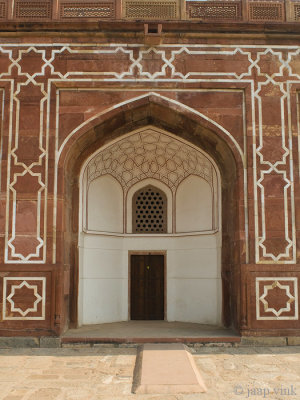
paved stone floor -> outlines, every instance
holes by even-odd
[[[197,365],[208,388],[208,392],[203,394],[179,395],[136,395],[131,393],[131,388],[136,352],[136,348],[115,348],[111,347],[40,349],[0,349],[0,400],[49,400],[53,399],[62,400],[88,400],[92,399],[111,400],[143,400],[220,400],[250,399],[291,400],[300,400],[300,347],[294,346],[285,347],[258,347],[254,348],[238,347],[202,347],[192,350]]]

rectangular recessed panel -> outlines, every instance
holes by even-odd
[[[49,2],[35,2],[29,1],[25,2],[21,1],[23,2],[18,2],[16,5],[16,18],[39,18],[37,19],[43,18],[43,19],[47,18],[51,18],[51,3]]]
[[[149,2],[144,2],[130,1],[125,3],[125,17],[132,19],[154,19],[161,20],[176,19],[177,15],[177,2],[159,2],[155,1]]]
[[[217,2],[211,1],[203,3],[195,2],[188,2],[187,5],[188,17],[191,19],[197,19],[210,20],[214,19],[218,20],[222,19],[223,20],[237,20],[241,19],[242,15],[242,11],[241,2]]]
[[[66,3],[61,5],[61,18],[114,18],[115,15],[114,4],[115,3]]]

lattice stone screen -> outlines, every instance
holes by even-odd
[[[213,20],[238,20],[242,19],[242,1],[228,1],[224,2],[212,1],[207,1],[205,2],[187,2],[187,14],[188,18],[192,19]]]
[[[80,18],[78,17],[85,18],[114,18],[115,12],[114,2],[108,2],[104,3],[94,2],[88,3],[84,2],[80,3],[65,3],[67,2],[61,4],[60,9],[60,18],[64,19],[65,18]]]
[[[249,21],[259,21],[257,22],[266,21],[279,21],[279,22],[284,20],[284,3],[281,2],[259,1],[248,2]]]
[[[170,20],[179,18],[180,10],[179,2],[175,1],[147,1],[143,0],[139,1],[135,1],[125,0],[123,3],[123,16],[126,18],[131,19]]]
[[[300,20],[300,2],[296,2],[298,3],[293,4],[293,8],[291,13],[294,15],[291,15],[291,19],[295,19],[293,20],[298,21]]]
[[[6,16],[6,3],[4,2],[0,2],[0,18],[5,18]]]
[[[139,190],[134,194],[132,202],[132,213],[133,219],[132,223],[133,229],[133,233],[167,233],[167,199],[165,194],[160,190],[152,186],[148,186]]]
[[[52,12],[52,2],[50,1],[17,1],[16,4],[15,12],[15,16],[18,20],[18,18],[23,19],[47,19],[51,18]]]

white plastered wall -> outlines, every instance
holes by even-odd
[[[187,232],[208,231],[213,229],[213,194],[211,186],[202,178],[197,176],[191,175],[181,182],[177,189],[176,198],[176,232]]]
[[[117,188],[120,183],[112,183],[114,178],[105,175],[87,184],[87,172],[83,168],[82,179],[81,214],[80,221],[82,229],[79,240],[80,266],[79,293],[79,324],[95,324],[118,321],[125,321],[129,319],[128,307],[129,295],[128,290],[129,252],[152,251],[166,251],[166,319],[170,321],[182,321],[221,325],[222,286],[221,281],[221,246],[220,217],[218,207],[221,203],[219,194],[220,178],[215,165],[210,161],[214,167],[213,188],[201,177],[191,176],[183,180],[173,192],[167,185],[157,178],[142,178],[121,193]],[[168,233],[157,235],[137,235],[131,233],[131,203],[133,194],[146,184],[153,184],[165,192],[168,199]],[[109,225],[109,221],[99,225],[102,217],[98,210],[91,214],[90,207],[97,207],[97,197],[107,199],[104,191],[115,194],[112,204],[107,205],[112,210],[116,207],[121,209],[113,217],[113,224]],[[198,216],[196,225],[190,217],[185,221],[181,213],[185,213],[185,201],[189,195],[198,200],[189,203],[189,207],[194,208],[193,212]],[[157,128],[147,127],[144,132],[157,131]],[[165,132],[166,140],[172,136]],[[96,157],[94,154],[86,165]],[[202,213],[202,208],[206,208],[206,214]],[[99,216],[90,220],[91,215]],[[91,194],[95,199],[88,199]],[[90,226],[97,228],[91,231]],[[105,205],[102,199],[100,204]],[[179,210],[175,207],[179,204]]]
[[[115,178],[107,174],[108,175],[101,176],[92,181],[89,185],[87,193],[87,226],[89,231],[101,231],[121,233],[123,232],[123,191],[121,186]]]

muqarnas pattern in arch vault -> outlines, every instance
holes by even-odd
[[[104,150],[89,163],[87,171],[87,176],[88,182],[104,174],[110,174],[116,177],[119,182],[126,191],[134,184],[146,178],[153,178],[163,181],[174,193],[182,180],[192,174],[204,178],[212,187],[216,178],[214,175],[212,163],[203,155],[198,151],[178,140],[174,140],[171,136],[158,132],[152,129],[149,129],[140,133],[133,134],[117,143]]]
[[[130,190],[136,184],[151,178],[154,180],[153,184],[155,187],[155,181],[162,182],[172,193],[173,198],[171,202],[175,204],[176,192],[181,184],[187,177],[196,176],[201,178],[208,183],[212,196],[212,221],[209,229],[218,230],[219,216],[218,210],[219,206],[219,178],[215,166],[210,159],[199,149],[168,133],[149,126],[130,134],[105,148],[92,157],[89,161],[85,169],[84,178],[86,189],[86,198],[88,197],[89,187],[92,182],[101,176],[110,175],[118,181],[124,193],[125,203],[128,203],[128,196]],[[88,201],[87,198],[85,202],[84,208],[87,207]],[[176,213],[175,206],[173,205],[174,218]],[[124,208],[128,213],[128,204]]]

